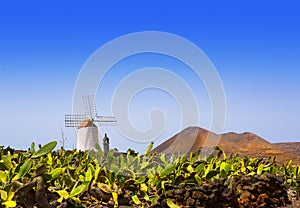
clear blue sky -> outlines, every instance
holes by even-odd
[[[64,128],[64,113],[72,113],[72,100],[74,84],[82,66],[91,54],[105,43],[122,35],[134,32],[154,30],[177,34],[193,42],[205,52],[214,64],[223,82],[227,101],[227,118],[224,132],[231,131],[240,132],[251,131],[272,142],[289,141],[300,141],[299,125],[300,119],[300,19],[299,1],[190,1],[183,3],[172,1],[147,1],[83,1],[79,2],[73,1],[1,1],[0,6],[0,145],[11,146],[20,149],[28,148],[32,141],[43,144],[53,140],[59,141],[61,128],[65,131],[69,148],[76,146],[75,130]],[[112,144],[122,150],[127,148],[124,141],[116,141]],[[104,95],[100,91],[96,96],[99,107]],[[137,99],[134,104],[138,110],[142,102]],[[101,109],[110,109],[104,102]],[[141,112],[135,113],[138,120]],[[171,102],[169,97],[164,102]],[[109,79],[114,80],[113,73]],[[152,96],[157,96],[154,90]],[[161,104],[155,102],[152,106]],[[115,73],[115,79],[119,79]]]

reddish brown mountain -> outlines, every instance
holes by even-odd
[[[276,156],[276,160],[281,163],[287,161],[292,160],[296,163],[300,163],[300,142],[275,143],[271,143],[255,134],[248,132],[242,133],[240,134],[232,132],[224,134],[219,135],[202,128],[196,127],[189,127],[180,132],[169,139],[155,148],[152,152],[179,153],[187,153],[196,151],[203,148],[204,142],[206,147],[211,147],[212,149],[215,143],[224,150],[227,154],[234,153],[232,154],[238,153],[242,156],[246,155],[252,157],[261,157]]]

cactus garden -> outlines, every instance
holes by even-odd
[[[96,151],[81,151],[60,149],[56,150],[56,142],[51,142],[38,148],[33,143],[27,151],[20,151],[5,147],[0,147],[0,207],[6,208],[13,207],[25,208],[34,207],[46,208],[81,207],[169,207],[173,208],[184,207],[291,207],[297,204],[299,189],[299,178],[300,170],[298,165],[291,165],[291,161],[283,164],[278,164],[275,157],[263,158],[250,158],[237,155],[226,155],[220,148],[216,147],[214,154],[206,158],[201,158],[199,151],[188,155],[169,155],[152,153],[151,148],[147,148],[146,152],[142,154],[137,153],[132,150],[122,153],[111,150],[105,155],[98,145]]]

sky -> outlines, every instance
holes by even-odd
[[[72,102],[75,85],[81,70],[88,59],[95,51],[108,42],[127,34],[146,31],[159,31],[174,34],[192,42],[204,52],[214,65],[223,84],[226,100],[226,119],[223,132],[252,132],[272,142],[300,141],[299,125],[300,121],[300,24],[299,1],[198,1],[194,0],[186,2],[168,1],[92,1],[0,1],[0,145],[9,146],[19,149],[27,149],[32,142],[43,144],[55,140],[60,142],[62,130],[65,135],[67,148],[76,148],[76,129],[64,127],[64,115],[73,111]],[[168,69],[185,81],[195,94],[201,117],[199,126],[210,128],[211,104],[205,86],[185,65],[170,57],[158,54],[147,53],[125,58],[115,65],[104,78],[96,94],[98,114],[112,115],[111,100],[117,87],[125,77],[139,69],[153,66]],[[160,89],[145,89],[135,96],[129,107],[130,118],[135,128],[143,130],[149,128],[149,112],[155,108],[164,109],[164,113],[169,116],[167,120],[166,129],[155,141],[156,146],[180,130],[180,104],[176,103],[176,98]],[[100,134],[108,133],[112,146],[124,151],[131,147],[141,151],[146,148],[150,140],[143,142],[135,142],[122,137],[115,126],[110,127],[100,127]]]

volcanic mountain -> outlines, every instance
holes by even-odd
[[[216,134],[205,129],[198,127],[189,127],[180,132],[161,144],[155,148],[152,152],[177,153],[187,153],[194,152],[205,147],[205,149],[212,149],[216,145],[222,149],[228,154],[234,154],[239,153],[240,156],[261,157],[276,156],[276,161],[282,163],[291,160],[295,163],[300,164],[300,142],[275,143],[271,143],[255,134],[249,132],[241,133],[241,134],[232,132],[223,134]]]

